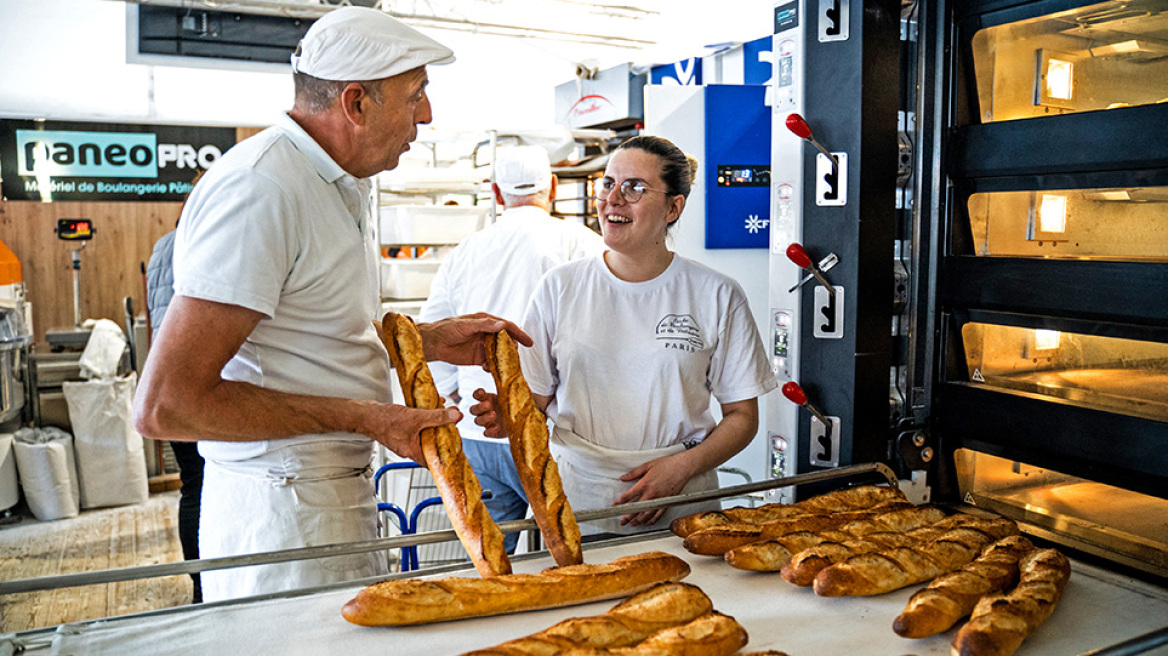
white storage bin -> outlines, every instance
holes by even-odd
[[[380,207],[381,243],[386,245],[401,244],[456,244],[485,225],[487,207],[468,206],[390,205]]]
[[[392,299],[422,299],[429,295],[431,283],[442,261],[433,259],[408,259],[390,258],[382,260],[381,270],[382,278],[382,297]]]

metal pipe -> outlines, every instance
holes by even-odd
[[[444,530],[341,544],[292,549],[255,554],[114,569],[0,582],[0,595],[185,574],[238,567],[353,554],[456,540],[455,530]],[[778,488],[872,474],[882,476],[890,485],[897,486],[898,480],[894,472],[883,463],[865,463],[776,479],[770,479],[706,491],[575,512],[576,519],[580,522],[663,508]],[[538,528],[533,518],[500,523],[499,527],[505,533]]]

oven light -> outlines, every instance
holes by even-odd
[[[1064,233],[1066,228],[1067,197],[1060,195],[1045,195],[1041,196],[1039,215],[1039,231],[1046,233]]]
[[[1052,330],[1035,329],[1035,350],[1048,350],[1057,349],[1059,345],[1061,336],[1061,332]]]
[[[1046,79],[1046,97],[1062,100],[1071,100],[1073,91],[1073,70],[1074,66],[1072,62],[1051,57],[1047,62]]]

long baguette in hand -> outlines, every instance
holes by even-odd
[[[1033,551],[1020,562],[1020,582],[1009,594],[984,596],[974,608],[971,618],[958,632],[954,639],[952,654],[956,656],[1009,656],[1015,653],[1025,639],[1031,635],[1053,612],[1065,589],[1071,574],[1070,563],[1064,555],[1053,549]]]
[[[609,649],[577,649],[564,652],[562,656],[729,656],[735,653],[748,642],[748,636],[744,628],[733,618],[717,612],[713,612],[683,625],[661,630],[635,646]]]
[[[381,582],[366,587],[344,606],[342,614],[350,622],[365,626],[396,626],[421,624],[581,604],[628,596],[667,581],[678,581],[689,574],[691,568],[684,560],[662,552],[648,552],[618,559],[607,564],[585,564],[549,569],[539,574],[511,574],[490,578],[466,578],[454,577],[434,580],[406,579]]]
[[[606,649],[636,645],[658,631],[686,623],[713,612],[712,602],[697,586],[679,582],[670,582],[657,585],[627,599],[600,615],[568,619],[540,632],[486,649],[470,652],[462,656],[557,656],[573,649]]]
[[[422,429],[420,436],[425,463],[433,477],[452,525],[480,575],[487,577],[511,573],[511,567],[504,545],[504,536],[482,502],[482,488],[463,451],[461,437],[453,424]],[[436,409],[443,405],[425,359],[421,336],[411,317],[389,312],[377,329],[398,375],[406,405],[415,408]]]
[[[931,579],[960,567],[976,558],[985,546],[1008,535],[1018,535],[1018,527],[1010,520],[1000,519],[962,525],[949,530],[929,543],[913,547],[900,547],[854,557],[826,568],[817,575],[814,582],[814,591],[821,596],[865,596],[882,594]]]
[[[1017,583],[1019,576],[1019,560],[1035,549],[1030,541],[1020,535],[1007,537],[988,546],[980,556],[960,569],[937,578],[925,588],[918,591],[909,599],[903,612],[894,620],[893,629],[899,635],[906,638],[925,638],[948,630],[962,618],[969,615],[982,596],[998,592]]]
[[[534,516],[553,559],[561,566],[583,563],[580,531],[564,491],[557,466],[549,451],[546,419],[536,406],[521,370],[517,345],[507,332],[484,337],[487,363],[495,381],[502,423],[509,436],[511,452],[523,487]]]
[[[701,529],[728,524],[759,524],[801,515],[839,512],[869,509],[888,502],[908,502],[904,494],[900,489],[870,485],[866,485],[835,491],[812,497],[794,504],[767,504],[756,508],[744,507],[729,508],[722,511],[709,511],[678,518],[670,526],[674,534],[683,538]]]

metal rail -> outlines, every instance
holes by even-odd
[[[0,595],[177,575],[230,568],[354,554],[457,540],[456,531],[448,529],[423,533],[347,543],[276,551],[236,556],[95,571],[0,582]],[[579,511],[574,513],[578,521],[583,522],[661,508],[665,508],[784,487],[863,476],[880,476],[894,487],[899,483],[895,473],[883,463],[865,463],[776,479],[771,479],[700,492],[629,503],[606,508]],[[533,518],[499,523],[500,529],[505,533],[538,528]]]

